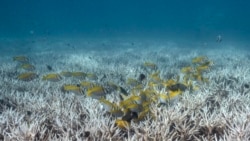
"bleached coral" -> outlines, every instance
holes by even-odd
[[[225,54],[221,56],[215,55],[209,52],[206,55],[213,60],[215,64],[211,70],[205,75],[209,77],[209,83],[200,85],[200,89],[196,91],[185,91],[173,104],[160,106],[156,104],[152,104],[150,108],[156,119],[148,117],[143,121],[139,122],[131,122],[131,127],[127,130],[122,130],[115,126],[115,118],[105,112],[101,104],[96,100],[84,95],[77,95],[71,92],[65,93],[60,90],[61,86],[66,83],[79,83],[81,80],[63,78],[61,81],[55,83],[42,81],[41,76],[49,72],[44,67],[48,60],[44,58],[52,56],[41,53],[40,55],[36,52],[37,57],[32,56],[30,59],[36,62],[37,73],[41,74],[40,77],[35,79],[30,82],[23,82],[15,79],[19,72],[15,70],[15,63],[7,60],[0,67],[0,82],[1,86],[0,93],[0,139],[11,140],[75,140],[171,140],[237,140],[241,141],[250,139],[250,109],[249,104],[250,100],[249,89],[250,82],[249,69],[248,65],[244,62],[242,57],[235,59],[232,54]],[[186,62],[200,53],[197,50],[187,54],[176,48],[166,47],[159,44],[159,51],[156,50],[157,47],[153,47],[153,52],[149,44],[146,51],[142,50],[139,47],[128,51],[124,51],[104,52],[80,49],[85,53],[79,55],[79,52],[74,54],[69,57],[64,57],[67,55],[53,54],[52,58],[57,58],[54,62],[50,62],[57,74],[62,70],[71,71],[84,71],[97,74],[99,78],[96,82],[102,84],[107,81],[113,81],[127,88],[125,83],[127,78],[139,76],[137,74],[147,72],[140,65],[147,61],[151,61],[157,64],[161,73],[161,77],[168,79],[179,73],[179,70],[189,62]],[[117,101],[118,93],[112,92],[106,97],[111,101]],[[226,65],[222,60],[224,59],[228,60]],[[143,46],[143,43],[138,43],[138,46]],[[129,46],[129,44],[122,44],[122,46]]]

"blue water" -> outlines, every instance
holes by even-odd
[[[145,123],[134,122],[132,128],[128,132],[128,136],[134,136],[130,140],[142,138],[173,138],[177,140],[181,137],[192,139],[196,138],[205,139],[218,139],[232,140],[238,133],[241,138],[249,138],[249,126],[248,122],[249,114],[249,92],[250,78],[249,74],[250,54],[250,0],[128,0],[0,0],[0,123],[1,129],[0,138],[7,137],[18,140],[19,136],[45,140],[51,136],[59,140],[79,139],[89,132],[90,136],[87,140],[94,140],[102,136],[114,137],[121,136],[127,132],[116,130],[114,124],[116,119],[125,119],[121,117],[110,117],[103,108],[89,100],[89,96],[79,97],[71,94],[75,91],[79,91],[79,83],[84,81],[93,83],[93,87],[98,86],[104,87],[99,92],[92,91],[98,95],[108,93],[107,100],[121,106],[118,94],[126,93],[116,89],[124,89],[131,97],[145,93],[146,101],[134,99],[131,103],[139,107],[137,113],[143,116],[144,112],[149,109],[148,117],[152,116],[155,121],[147,118]],[[48,74],[59,74],[65,71],[91,73],[95,74],[99,78],[72,78],[62,76],[62,82],[47,82],[42,78]],[[184,96],[180,98],[174,98],[173,102],[167,94],[175,92],[177,87],[178,91],[183,88],[187,89]],[[33,71],[39,77],[24,78],[20,77],[23,73]],[[156,99],[165,99],[166,107],[156,106]],[[77,85],[77,90],[67,90],[63,87],[68,84]],[[137,108],[129,107],[122,107],[126,116],[130,110],[137,111]],[[23,61],[12,59],[20,55],[28,58]],[[33,65],[32,69],[28,69],[22,66],[23,62]],[[203,57],[198,63],[192,63],[193,57]],[[137,82],[137,80],[141,74],[145,74],[146,80]],[[189,71],[181,74],[182,67],[191,67]],[[185,129],[178,125],[175,121],[186,123]],[[103,107],[119,109],[106,103]],[[219,34],[222,38],[222,42],[215,42]],[[186,135],[182,133],[186,129],[192,129]],[[214,133],[206,133],[206,129],[212,129]],[[169,85],[169,80],[176,81],[174,85]],[[152,66],[145,65],[146,62],[156,64]],[[136,81],[127,83],[130,77]],[[118,86],[106,86],[112,83]],[[54,130],[49,127],[59,127]],[[26,131],[33,136],[27,136]],[[64,127],[70,128],[65,132]],[[166,128],[166,132],[159,131]],[[151,97],[146,96],[148,91]],[[145,107],[141,102],[147,103]],[[194,90],[197,85],[199,90]],[[141,130],[141,126],[147,128]],[[159,126],[159,129],[152,129]],[[92,89],[88,89],[84,94]],[[161,97],[166,92],[166,96]],[[62,105],[59,109],[58,104]]]
[[[179,0],[158,0],[156,1],[150,0],[79,0],[2,0],[0,7],[0,37],[29,37],[52,36],[103,36],[107,37],[118,36],[150,36],[154,37],[163,36],[177,38],[188,38],[197,40],[204,39],[213,39],[220,33],[224,38],[232,40],[247,40],[250,35],[250,3],[246,0],[206,0],[208,1],[196,0],[187,1]]]

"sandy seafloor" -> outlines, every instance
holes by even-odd
[[[46,140],[115,140],[154,140],[158,141],[163,140],[206,140],[245,141],[250,140],[250,52],[247,48],[250,45],[242,42],[238,43],[224,41],[218,44],[214,41],[208,42],[188,41],[142,38],[137,39],[129,38],[79,38],[75,39],[61,38],[40,38],[36,39],[0,39],[0,76],[0,140],[19,140],[23,141]],[[62,71],[79,71],[97,74],[98,79],[93,82],[100,84],[111,81],[123,87],[129,92],[130,88],[126,86],[126,79],[131,78],[137,79],[140,73],[147,74],[141,65],[145,62],[152,62],[157,65],[162,79],[167,80],[181,74],[180,68],[191,65],[191,59],[198,56],[206,56],[215,63],[204,75],[209,79],[209,83],[203,84],[199,84],[200,89],[192,92],[186,91],[167,106],[158,106],[155,104],[151,104],[151,110],[157,117],[153,120],[147,119],[138,123],[132,121],[129,130],[124,130],[120,129],[114,125],[115,118],[108,116],[100,103],[96,100],[84,95],[77,95],[73,93],[65,93],[61,91],[61,87],[65,84],[75,84],[83,80],[68,78],[64,78],[58,82],[50,82],[41,80],[42,76],[49,73],[59,73]],[[23,55],[30,57],[30,62],[36,67],[35,71],[40,77],[28,82],[24,82],[17,79],[17,75],[25,71],[17,67],[17,62],[13,61],[12,56]],[[117,102],[118,91],[107,94],[107,98],[111,101]],[[53,70],[49,71],[45,65],[51,65]],[[105,75],[105,79],[101,79]]]

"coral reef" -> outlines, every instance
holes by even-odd
[[[231,140],[244,141],[250,140],[250,76],[249,59],[245,60],[248,52],[220,51],[209,50],[203,51],[188,49],[184,51],[168,44],[164,47],[153,43],[147,46],[147,50],[140,50],[145,44],[135,42],[134,49],[129,49],[129,44],[122,44],[118,42],[119,49],[112,52],[96,50],[87,48],[71,53],[66,51],[60,53],[35,51],[27,56],[22,55],[14,57],[12,62],[11,56],[4,57],[0,69],[0,140],[21,140],[30,141],[39,140],[43,141],[50,140],[56,141],[63,140],[79,141],[84,140],[153,140],[181,140],[185,141],[202,140],[214,140],[227,141]],[[147,106],[149,113],[142,116],[143,120],[138,120],[142,111],[136,113],[127,111],[125,116],[118,118],[121,114],[121,110],[117,105],[121,99],[121,94],[125,97],[132,93],[144,92],[145,95],[149,93],[147,87],[152,87],[160,93],[181,91],[181,94],[171,93],[178,96],[165,103],[161,104],[155,99]],[[32,63],[36,68],[31,71],[16,68],[17,63],[28,63]],[[214,61],[210,69],[206,69],[211,62],[205,61],[205,57],[196,58],[199,53]],[[130,105],[141,103],[137,96],[127,97],[132,99]],[[55,58],[50,64],[54,70],[46,68],[49,58]],[[192,86],[198,86],[194,89],[184,82],[192,81]],[[129,110],[139,111],[134,107]],[[160,81],[162,85],[155,84]],[[97,95],[96,99],[90,97]],[[190,66],[192,62],[197,64]],[[198,72],[198,77],[194,70]],[[105,94],[105,99],[101,96]]]

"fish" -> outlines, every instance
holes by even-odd
[[[149,88],[154,88],[159,86],[159,83],[158,82],[150,81],[149,81],[147,85]]]
[[[71,76],[77,78],[85,78],[87,74],[83,72],[71,72]]]
[[[151,80],[155,82],[162,82],[161,78],[160,77],[160,71],[156,71],[158,72],[155,72],[151,74],[150,75]]]
[[[72,77],[72,72],[67,71],[63,71],[59,74],[65,77]]]
[[[94,86],[95,84],[91,82],[86,81],[82,81],[81,83],[80,81],[80,86],[84,88],[84,89],[88,89]]]
[[[132,95],[132,96],[126,99],[119,102],[120,107],[123,109],[124,109],[124,113],[128,113],[126,112],[130,111],[138,113],[142,111],[143,109],[141,98],[140,96]]]
[[[208,83],[209,81],[209,79],[204,77],[203,76],[201,73],[196,73],[191,76],[197,81],[204,82]]]
[[[129,97],[125,99],[124,98],[121,102],[120,100],[120,106],[126,109],[126,107],[132,104],[141,104],[142,103],[141,98],[142,97],[135,95],[133,95]]]
[[[87,73],[86,76],[89,80],[97,80],[98,78],[99,77],[95,74],[91,73]]]
[[[53,69],[50,65],[46,65],[47,69],[50,71],[54,70]]]
[[[45,75],[44,75],[42,79],[43,80],[45,80],[53,82],[57,82],[61,80],[62,78],[59,74],[53,73]]]
[[[206,65],[200,65],[202,66],[197,66],[196,69],[197,73],[201,73],[200,74],[205,71],[208,70],[209,70],[210,66]]]
[[[35,73],[33,72],[24,72],[26,73],[22,73],[16,77],[18,78],[17,79],[24,81],[29,81],[33,80],[39,76]]]
[[[122,118],[123,121],[127,121],[129,124],[131,121],[132,120],[138,118],[138,114],[135,112],[128,111]]]
[[[160,94],[158,94],[158,102],[162,104],[167,104],[169,102],[169,98],[167,94],[163,93],[165,94],[162,93]]]
[[[29,62],[29,58],[25,56],[15,56],[13,57],[13,61],[15,61],[21,63],[28,63]]]
[[[176,97],[182,93],[182,91],[181,90],[173,91],[169,90],[167,94],[164,93],[158,94],[158,102],[161,103],[166,104],[170,102],[170,100]]]
[[[162,83],[165,87],[169,87],[176,84],[177,83],[174,79],[170,79]]]
[[[95,86],[93,87],[88,89],[87,91],[87,95],[88,97],[92,97],[94,99],[99,99],[106,96],[106,93],[103,87],[101,86]]]
[[[205,62],[208,58],[205,56],[200,56],[193,58],[192,61],[193,64],[200,64]]]
[[[124,114],[122,110],[118,105],[107,100],[105,98],[101,98],[100,100],[99,98],[99,102],[104,106],[105,110],[113,116],[118,117],[124,116],[122,115]]]
[[[115,124],[117,127],[123,130],[128,130],[130,126],[130,123],[128,121],[120,119],[116,119]]]
[[[121,93],[120,96],[120,97],[124,97],[128,96],[129,93],[124,89],[126,88],[123,88],[123,87],[116,84],[112,82],[107,82],[107,86],[109,91],[116,91]]]
[[[175,91],[170,90],[168,91],[168,95],[169,99],[170,99],[174,98],[182,93],[183,92],[179,89]]]
[[[144,62],[143,66],[152,70],[156,70],[157,69],[157,65],[153,63],[149,62]]]
[[[66,84],[62,86],[61,90],[64,92],[71,92],[75,94],[79,95],[83,94],[83,91],[78,85]]]
[[[181,83],[175,83],[177,84],[170,85],[168,88],[169,90],[174,91],[179,91],[177,90],[185,91],[187,88],[187,86]]]
[[[35,66],[32,65],[28,63],[24,63],[26,64],[21,64],[19,67],[23,69],[28,71],[32,71],[35,70]]]
[[[141,73],[138,78],[139,81],[141,82],[145,80],[146,79],[146,75],[142,73]]]
[[[139,113],[137,118],[135,118],[135,122],[143,121],[147,116],[148,114],[149,116],[150,111],[149,107],[145,108],[144,107],[143,111],[142,111]]]
[[[146,89],[147,90],[140,91],[139,95],[141,99],[142,102],[151,101],[151,99],[154,95],[155,97],[156,92],[154,90]]]
[[[123,94],[127,96],[128,96],[129,93],[123,88],[124,87],[119,86],[119,91]]]
[[[191,66],[186,66],[188,67],[183,67],[181,70],[182,73],[189,74],[195,71],[194,70]]]
[[[135,79],[131,78],[128,78],[126,83],[128,83],[126,84],[132,87],[134,87],[140,84],[140,82]]]
[[[112,91],[119,91],[120,90],[120,86],[119,86],[116,84],[112,82],[107,82],[107,87]]]
[[[130,104],[125,106],[124,108],[125,110],[124,109],[125,113],[128,111],[134,112],[138,114],[143,110],[143,106],[140,104],[134,103],[130,103]]]
[[[200,65],[202,66],[210,66],[210,67],[214,65],[214,62],[210,60],[205,60],[207,61],[203,61],[205,62]]]
[[[142,90],[143,90],[143,86],[144,85],[140,84],[136,86],[130,90],[130,93],[134,95],[138,93]]]

